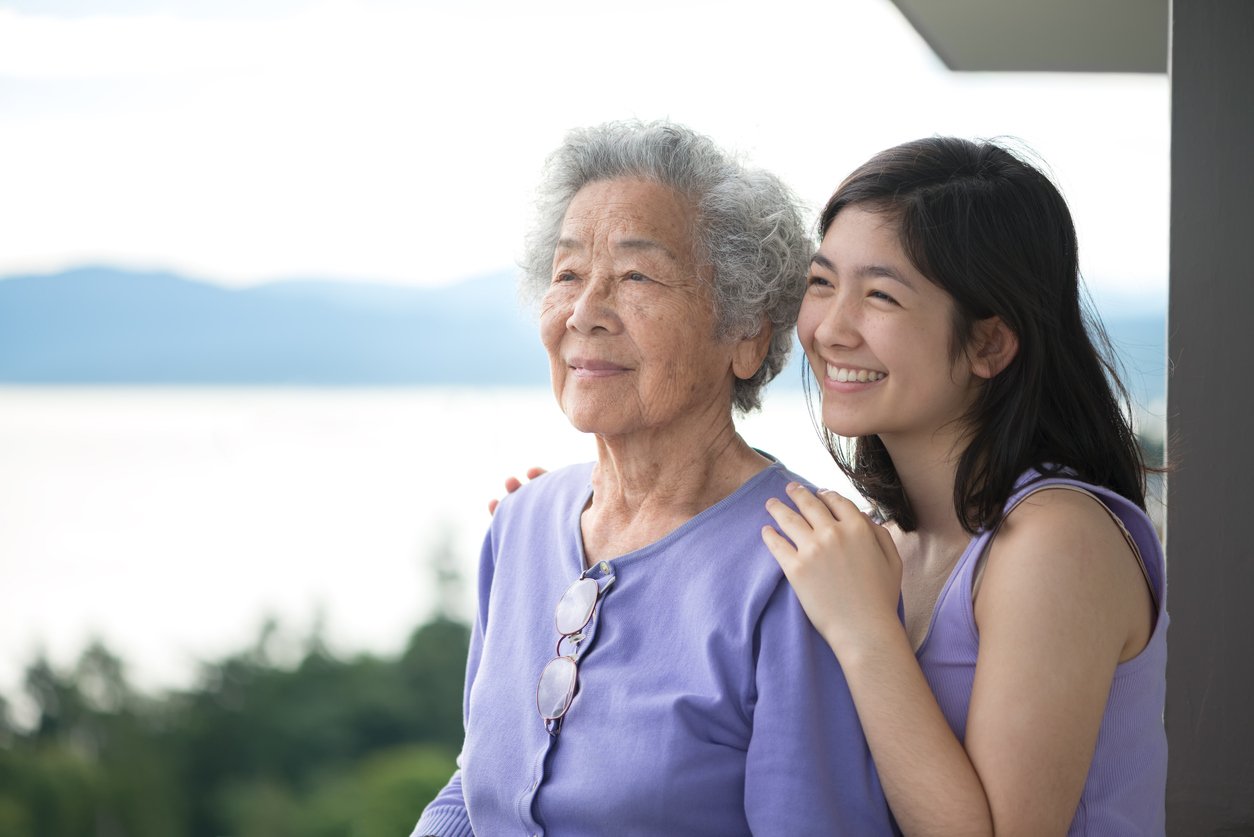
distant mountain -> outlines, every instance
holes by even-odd
[[[410,384],[532,385],[546,382],[548,365],[531,316],[518,304],[514,277],[504,273],[435,288],[310,281],[277,283],[244,289],[229,289],[165,273],[139,273],[103,268],[85,268],[54,275],[15,277],[0,281],[0,383],[373,385]]]
[[[514,275],[501,273],[436,288],[325,281],[290,281],[234,290],[166,273],[148,273],[93,267],[50,275],[13,277],[0,280],[0,383],[104,384],[479,385],[542,385],[548,382],[548,365],[532,315],[518,303]],[[1117,305],[1107,309],[1106,327],[1123,363],[1132,394],[1143,407],[1163,398],[1165,318],[1161,308]],[[799,387],[798,352],[778,385]]]

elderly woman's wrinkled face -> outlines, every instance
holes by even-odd
[[[715,317],[707,269],[699,264],[691,224],[693,209],[682,196],[667,186],[639,179],[617,179],[590,183],[578,192],[566,212],[553,262],[551,284],[542,302],[541,337],[549,354],[555,395],[567,416],[577,429],[613,438],[644,431],[663,431],[691,422],[714,422],[729,415],[734,369],[743,342],[715,339]]]

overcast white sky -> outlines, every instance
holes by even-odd
[[[631,4],[560,0],[524,3],[501,0],[281,0],[166,2],[155,0],[0,0],[0,276],[96,263],[175,270],[234,286],[297,276],[436,284],[510,267],[517,257],[540,164],[568,128],[610,119],[667,117],[688,123],[785,178],[813,208],[821,204],[844,174],[873,153],[894,143],[934,133],[1020,137],[1048,162],[1077,214],[1084,271],[1097,294],[1165,294],[1168,208],[1168,90],[1166,76],[961,74],[949,73],[888,0],[773,0],[634,0]]]

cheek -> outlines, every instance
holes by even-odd
[[[547,297],[542,301],[539,320],[539,336],[542,343],[551,355],[556,350],[566,329],[566,323],[568,319],[568,312],[557,302]]]
[[[808,351],[811,346],[819,324],[822,319],[823,313],[819,306],[805,297],[803,301],[799,312],[796,327],[797,336],[803,348]]]

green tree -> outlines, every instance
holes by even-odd
[[[155,696],[138,694],[128,683],[124,662],[99,643],[92,643],[68,671],[59,670],[40,654],[27,668],[24,688],[34,711],[30,728],[12,722],[6,701],[0,700],[0,837],[283,837],[287,835],[339,835],[357,837],[404,834],[450,775],[462,739],[461,696],[469,634],[467,626],[440,616],[414,631],[403,653],[394,659],[367,654],[337,660],[315,634],[300,661],[284,665],[276,661],[279,625],[269,622],[252,647],[205,666],[194,688]]]

